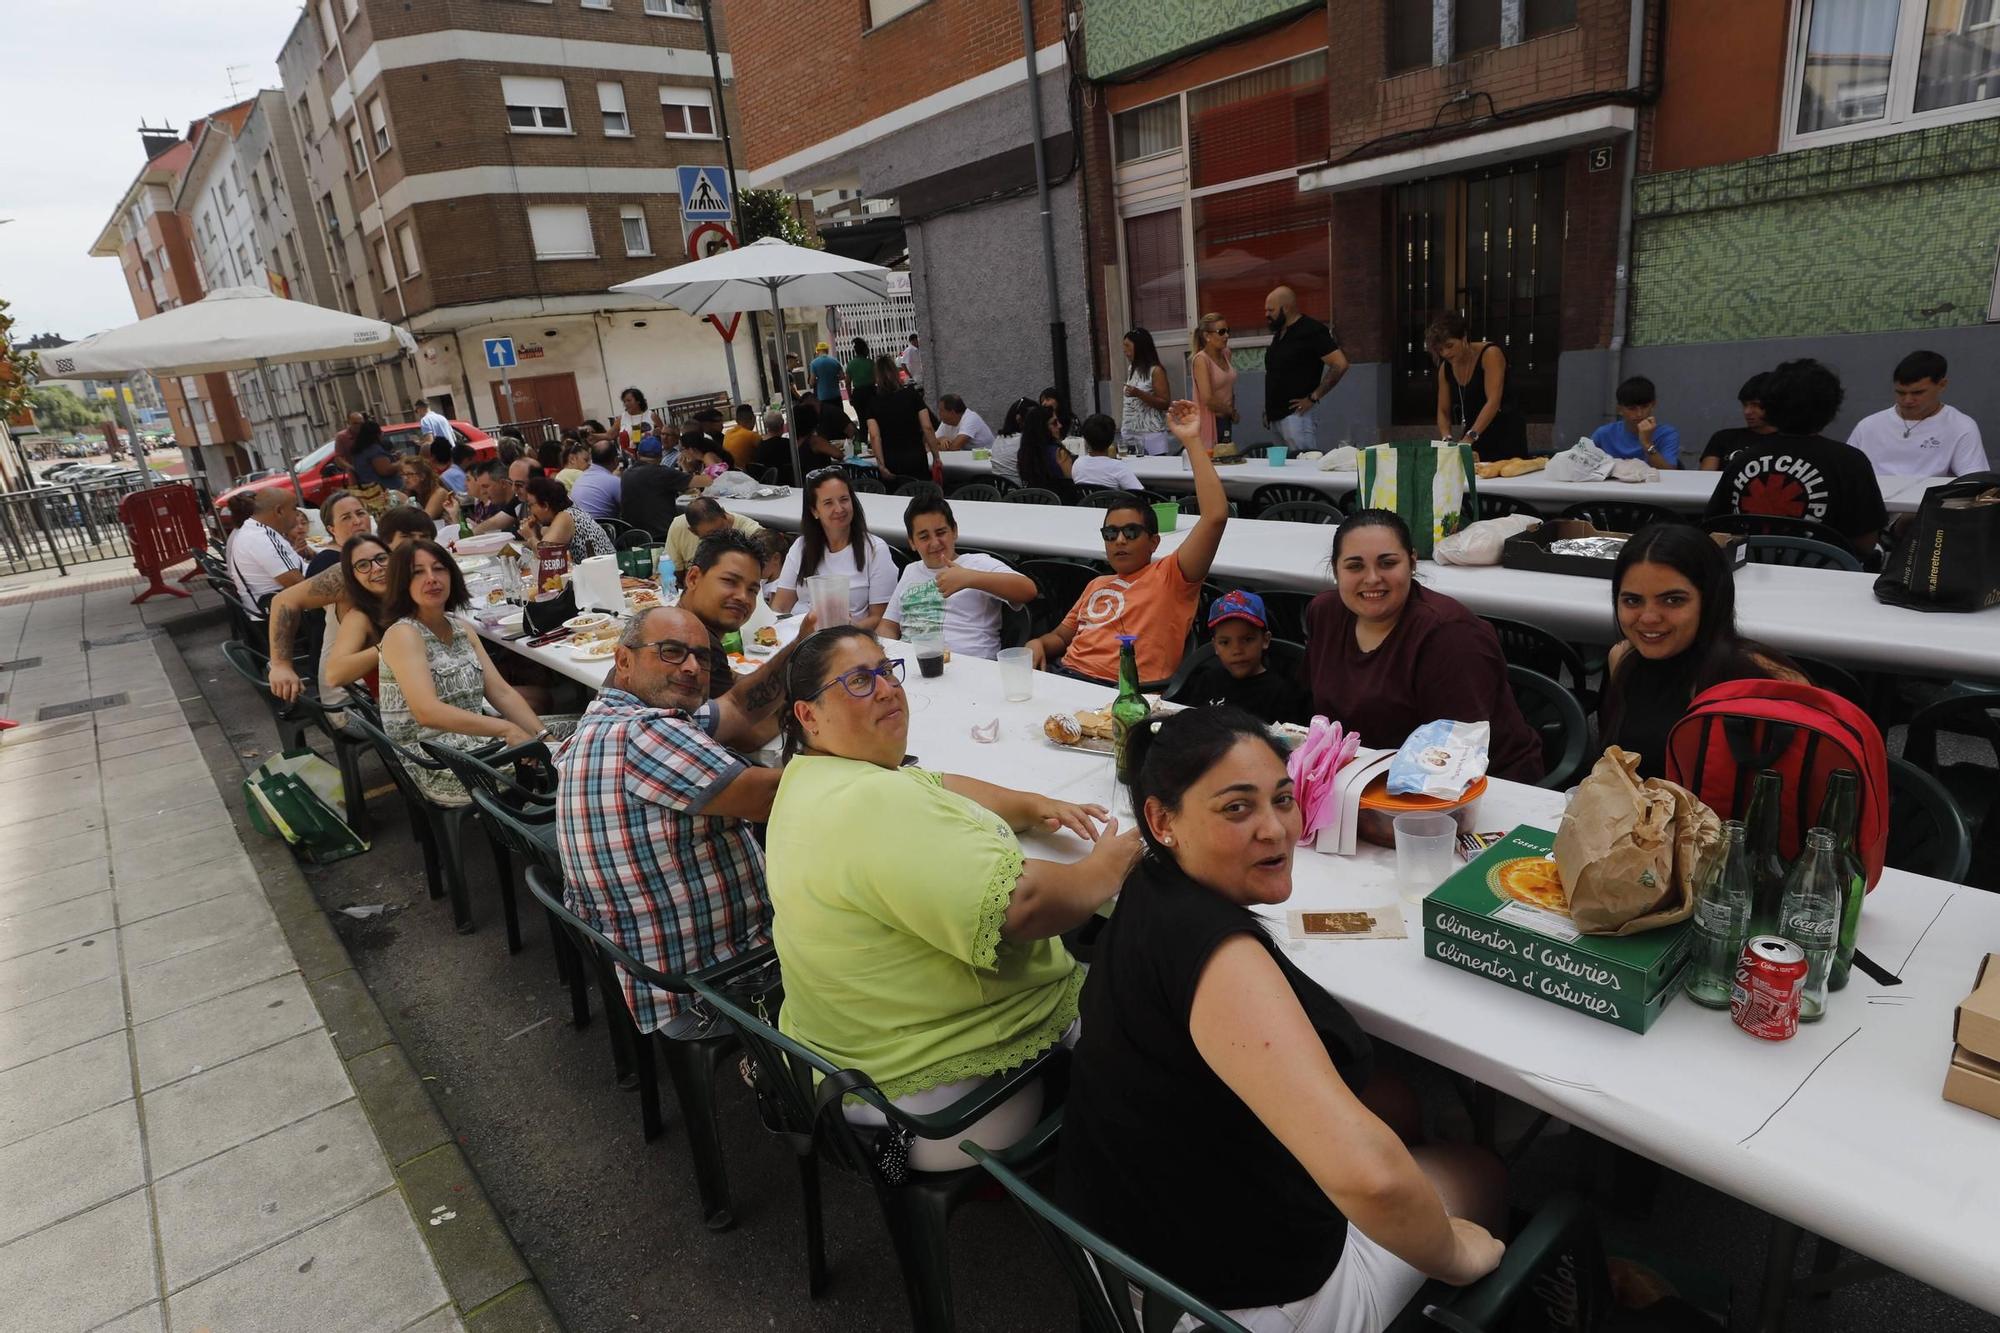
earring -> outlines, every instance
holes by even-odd
[[[1166,836],[1161,839],[1163,845],[1169,847],[1175,846],[1173,836]]]

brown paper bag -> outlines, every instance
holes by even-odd
[[[1639,780],[1636,774],[1639,756],[1609,746],[1576,792],[1558,830],[1554,852],[1573,922],[1586,934],[1628,935],[1680,922],[1692,914],[1699,872],[1720,835],[1720,820],[1686,789],[1660,779]]]

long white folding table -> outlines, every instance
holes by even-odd
[[[1648,503],[1684,513],[1702,514],[1711,498],[1719,473],[1690,470],[1655,472],[1655,480],[1643,483],[1599,482],[1569,483],[1553,481],[1540,472],[1519,477],[1478,480],[1479,491],[1526,501],[1551,513],[1579,502],[1620,501]],[[1305,486],[1335,500],[1358,487],[1358,474],[1351,470],[1320,471],[1318,461],[1289,459],[1278,467],[1260,457],[1218,465],[1218,473],[1232,499],[1246,500],[1263,486],[1278,483]],[[1140,456],[1125,458],[1147,489],[1162,493],[1192,493],[1193,479],[1182,457]],[[1923,492],[1945,478],[1878,477],[1886,508],[1892,513],[1915,512]],[[991,459],[976,459],[968,452],[946,452],[941,457],[948,482],[985,480],[992,476]]]
[[[1401,909],[1410,935],[1402,940],[1288,941],[1292,959],[1347,1007],[1370,1033],[1989,1311],[2000,1313],[2000,1122],[1942,1100],[1941,1087],[1950,1056],[1953,1006],[1969,991],[1980,957],[2000,945],[2000,896],[1892,870],[1886,872],[1861,918],[1859,947],[1904,983],[1885,988],[1857,970],[1849,987],[1831,997],[1825,1018],[1785,1043],[1768,1043],[1737,1030],[1726,1015],[1675,997],[1648,1034],[1633,1034],[1423,957],[1420,904],[1398,894],[1393,853],[1365,845],[1352,858],[1298,851],[1291,907],[1307,910]],[[1032,701],[1007,702],[994,663],[956,656],[941,677],[926,680],[909,667],[910,750],[921,764],[1077,801],[1119,806],[1110,757],[1047,743],[1041,724],[1050,711],[1109,705],[1111,690],[1039,672]],[[1494,779],[1477,822],[1495,831],[1526,823],[1552,828],[1564,802],[1561,794]],[[607,664],[578,664],[559,646],[534,650],[508,641],[504,646],[595,688]],[[1072,835],[1030,834],[1023,841],[1030,855],[1070,860],[1084,852]],[[973,726],[998,722],[997,742],[976,741]],[[1284,908],[1260,909],[1285,940]],[[890,640],[886,651],[907,658],[907,645]]]
[[[1930,614],[1889,606],[1873,598],[1873,575],[1749,563],[1735,573],[1738,625],[1742,634],[1778,650],[1873,671],[2000,681],[2000,607],[1970,614]],[[1423,585],[1456,598],[1478,613],[1533,623],[1577,642],[1609,642],[1616,638],[1609,580],[1489,566],[1443,566],[1425,561],[1418,572]],[[1248,519],[1230,519],[1210,578],[1261,587],[1318,591],[1334,586],[1330,563],[1332,527]],[[1102,560],[1102,512],[1090,508],[954,500],[960,546],[1024,554]],[[871,531],[896,545],[908,545],[902,522],[905,496],[858,494]],[[769,526],[798,530],[802,508],[797,493],[770,500],[723,500],[725,507]],[[1182,516],[1179,528],[1163,538],[1161,554],[1172,551],[1194,524],[1192,516]]]

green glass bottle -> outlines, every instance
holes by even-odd
[[[1130,778],[1127,757],[1128,736],[1133,728],[1146,723],[1151,712],[1140,691],[1135,649],[1136,636],[1120,635],[1120,661],[1118,693],[1111,708],[1117,781],[1121,784],[1129,784]]]
[[[1842,888],[1842,904],[1837,945],[1828,980],[1828,990],[1840,990],[1847,984],[1855,951],[1859,920],[1866,891],[1865,871],[1859,860],[1855,847],[1858,795],[1858,775],[1851,770],[1839,769],[1830,775],[1816,824],[1831,831],[1835,840],[1838,873]]]
[[[1788,869],[1779,850],[1783,778],[1776,771],[1768,769],[1758,772],[1745,820],[1753,895],[1751,935],[1778,933],[1780,909]]]

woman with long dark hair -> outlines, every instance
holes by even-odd
[[[322,652],[320,701],[330,709],[347,702],[346,686],[362,681],[372,696],[379,695],[379,646],[386,608],[384,599],[389,586],[390,547],[384,539],[371,533],[351,537],[341,548],[340,565],[346,586],[341,599],[328,613],[338,615]],[[337,724],[344,724],[344,715],[331,714]]]
[[[933,417],[916,385],[896,385],[892,357],[877,357],[877,385],[870,398],[862,430],[882,481],[889,486],[902,479],[932,479],[932,462],[937,459],[939,449]]]
[[[1044,389],[1039,396],[1039,404],[1053,412],[1058,424],[1057,439],[1065,438],[1074,433],[1077,421],[1065,396],[1054,385]]]
[[[409,503],[419,506],[434,521],[455,518],[458,509],[457,496],[449,487],[444,485],[432,460],[424,455],[412,453],[403,457],[400,462],[401,481]]]
[[[1505,352],[1495,343],[1471,340],[1465,317],[1449,311],[1432,321],[1425,334],[1426,348],[1438,362],[1437,423],[1439,437],[1473,445],[1477,457],[1483,461],[1521,457],[1527,453],[1525,419],[1514,402]]]
[[[1027,412],[1034,407],[1033,401],[1025,397],[1016,400],[1008,407],[991,448],[991,465],[995,475],[1017,483],[1021,481],[1019,465],[1023,426]]]
[[[389,505],[388,493],[400,486],[400,471],[383,441],[381,424],[369,417],[356,426],[351,462],[354,472],[354,482],[349,488],[373,515],[379,516]]]
[[[1128,362],[1129,372],[1123,390],[1120,436],[1132,451],[1152,455],[1165,454],[1171,451],[1172,439],[1166,425],[1166,412],[1172,402],[1171,388],[1151,334],[1146,329],[1134,327],[1123,335],[1122,349]]]
[[[1463,1145],[1407,1147],[1391,1124],[1391,1080],[1373,1078],[1371,1043],[1344,1008],[1294,964],[1259,911],[1288,901],[1302,820],[1284,751],[1260,721],[1239,709],[1193,708],[1134,728],[1127,742],[1131,802],[1145,850],[1093,947],[1060,1144],[1061,1168],[1084,1221],[1127,1252],[1249,1328],[1317,1333],[1384,1328],[1428,1277],[1463,1285],[1494,1269],[1504,1249],[1491,1232],[1504,1217],[1504,1180],[1497,1159]]]
[[[1733,573],[1724,554],[1705,531],[1687,524],[1665,523],[1644,528],[1627,541],[1614,566],[1612,579],[1615,625],[1620,639],[1609,651],[1599,720],[1601,741],[1640,755],[1640,776],[1665,776],[1666,736],[1697,694],[1724,681],[1766,677],[1803,682],[1805,678],[1779,653],[1739,637],[1736,629]]]
[[[868,532],[866,519],[843,470],[836,466],[809,473],[802,494],[801,537],[788,551],[781,573],[770,594],[771,606],[781,614],[790,612],[801,599],[808,579],[821,574],[848,574],[850,622],[871,632],[880,621],[895,589],[898,571],[886,542]]]
[[[1078,493],[1070,477],[1073,460],[1062,442],[1061,423],[1057,413],[1046,405],[1038,404],[1027,409],[1022,418],[1020,444],[1016,464],[1022,486],[1052,491],[1067,505],[1077,503]]]

